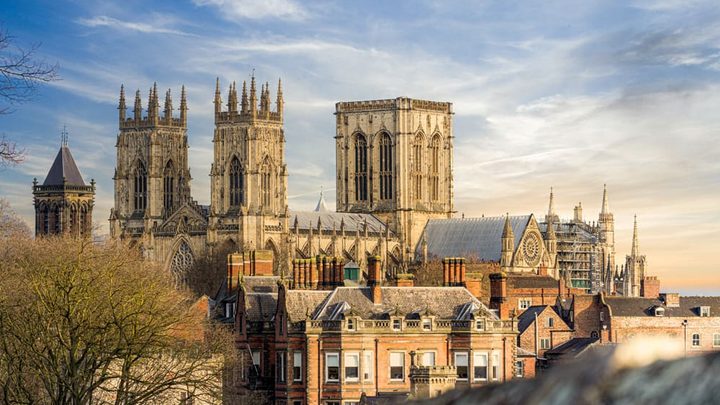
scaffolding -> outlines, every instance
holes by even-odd
[[[589,293],[596,293],[602,289],[602,261],[597,233],[593,227],[583,222],[567,221],[561,221],[554,226],[557,239],[558,266],[561,275],[568,274],[572,288],[584,289]],[[543,228],[547,229],[547,223],[542,223]]]

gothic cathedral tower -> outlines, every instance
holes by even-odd
[[[165,96],[164,115],[160,115],[157,86],[155,83],[150,90],[147,111],[147,116],[143,116],[139,89],[136,93],[133,118],[127,118],[124,87],[121,87],[119,106],[119,132],[116,145],[117,153],[117,161],[114,179],[115,185],[115,201],[110,220],[111,236],[118,237],[122,233],[129,232],[132,237],[148,235],[154,226],[159,225],[190,198],[190,182],[191,178],[188,164],[187,121],[187,106],[184,85],[181,92],[180,113],[179,118],[174,118],[171,94],[169,89]]]
[[[227,242],[231,239],[242,249],[279,249],[279,246],[265,246],[267,229],[276,231],[287,230],[287,185],[288,173],[284,158],[285,140],[283,126],[283,108],[284,104],[281,83],[278,82],[275,111],[271,109],[271,98],[268,84],[261,85],[259,101],[254,75],[251,80],[249,94],[244,81],[238,111],[238,96],[235,83],[231,84],[228,93],[227,110],[223,112],[219,81],[216,82],[215,105],[214,157],[211,169],[211,207],[208,240],[210,244]]]
[[[612,290],[612,279],[615,267],[615,249],[614,226],[614,217],[609,209],[608,194],[606,185],[604,185],[602,205],[598,220],[598,236],[600,244],[600,251],[601,257],[599,257],[601,278],[603,282],[606,294]]]
[[[36,236],[67,234],[79,237],[90,237],[92,233],[92,212],[94,204],[95,182],[91,180],[90,185],[86,185],[76,165],[67,143],[67,133],[63,131],[61,147],[42,185],[38,185],[36,178],[33,182],[33,190],[36,219],[35,224],[35,230]]]
[[[428,219],[451,217],[453,210],[453,152],[452,103],[400,98],[394,99],[336,103],[336,154],[337,174],[336,179],[337,211],[371,213],[385,221],[401,240],[405,260],[414,251]]]

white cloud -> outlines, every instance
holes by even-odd
[[[165,26],[167,21],[159,17],[152,19],[155,20],[151,23],[128,21],[124,21],[103,15],[90,18],[80,18],[76,20],[78,24],[89,27],[107,27],[120,30],[141,32],[142,33],[155,33],[181,35],[192,35],[182,31]]]
[[[192,0],[197,6],[212,6],[217,8],[222,14],[225,19],[232,20],[237,18],[246,19],[257,19],[274,18],[286,20],[303,20],[309,16],[308,11],[298,3],[292,0]]]

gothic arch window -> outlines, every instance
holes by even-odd
[[[50,231],[50,212],[48,207],[44,204],[42,204],[40,209],[42,224],[42,234],[48,234]]]
[[[69,209],[68,231],[70,234],[74,234],[78,232],[78,212],[76,204],[72,203]]]
[[[244,176],[240,162],[237,157],[234,156],[230,164],[229,177],[229,195],[230,207],[236,207],[242,205],[244,202]]]
[[[173,212],[175,197],[175,175],[174,166],[172,160],[169,160],[166,165],[163,174],[163,199],[165,214],[169,215]]]
[[[271,163],[267,157],[263,163],[261,170],[261,205],[264,207],[270,208],[271,204],[272,186],[272,167]]]
[[[419,133],[415,138],[413,145],[413,169],[414,195],[416,200],[421,200],[423,193],[422,176],[423,154],[423,136]]]
[[[142,162],[138,162],[135,172],[134,181],[134,209],[141,211],[146,209],[147,203],[147,172]]]
[[[194,259],[191,248],[185,240],[182,240],[177,250],[173,256],[170,267],[171,275],[172,276],[176,287],[180,288],[188,286],[189,276],[191,270],[194,264]]]
[[[88,220],[88,207],[86,204],[82,204],[79,210],[79,217],[78,232],[81,236],[85,234],[89,231]]]
[[[380,184],[380,198],[384,200],[388,200],[393,198],[393,144],[390,135],[386,133],[382,133],[380,140],[379,156],[380,170],[379,176]]]
[[[368,173],[367,150],[367,141],[364,135],[358,133],[355,137],[355,143],[354,147],[355,153],[355,195],[357,201],[368,201]]]
[[[438,201],[440,196],[439,195],[439,182],[440,160],[440,144],[441,144],[439,135],[435,135],[432,140],[430,147],[431,156],[430,175],[429,180],[430,196],[432,201]]]

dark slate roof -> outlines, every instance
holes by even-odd
[[[281,278],[278,276],[243,276],[242,278],[246,293],[278,293],[278,287],[277,283]],[[227,287],[227,278],[224,279],[216,295],[215,301],[220,302],[236,302],[236,293],[229,294]]]
[[[617,296],[609,296],[605,298],[606,303],[610,306],[613,316],[627,317],[636,316],[655,316],[654,307],[663,307],[665,310],[664,316],[669,317],[695,317],[700,316],[699,307],[704,306],[710,307],[710,317],[720,317],[720,297],[702,297],[698,296],[684,297],[680,296],[680,305],[677,307],[671,307],[665,306],[662,300],[650,298],[624,297]]]
[[[552,349],[545,352],[546,355],[567,356],[575,357],[584,351],[589,347],[599,341],[599,338],[574,338]]]
[[[452,257],[462,257],[491,262],[500,262],[501,240],[506,216],[497,217],[468,218],[458,219],[430,219],[427,224],[420,240],[426,240],[428,256],[437,258]],[[530,219],[530,215],[523,216],[509,216],[514,236],[514,242],[517,247]],[[419,242],[416,254],[420,255],[422,247]]]
[[[431,313],[440,319],[454,320],[459,318],[468,304],[474,304],[474,310],[480,312],[481,316],[496,319],[498,318],[490,311],[466,289],[462,287],[381,287],[382,304],[373,305],[370,287],[339,287],[334,290],[313,319],[329,319],[335,309],[339,306],[346,306],[361,317],[367,319],[386,319],[390,313],[404,314],[406,318],[417,318],[417,314],[424,311]]]
[[[271,293],[248,293],[245,298],[248,321],[267,321],[271,320],[275,313],[277,306],[277,294]]]
[[[518,329],[520,333],[524,332],[535,320],[535,316],[543,312],[548,306],[546,305],[541,305],[537,306],[532,306],[526,309],[523,313],[519,315],[518,320]]]
[[[386,225],[379,219],[372,214],[356,213],[342,213],[326,211],[290,211],[289,226],[293,228],[297,219],[298,228],[302,230],[312,229],[317,231],[318,220],[320,220],[322,232],[332,232],[334,227],[339,233],[343,222],[346,233],[364,232],[364,224],[367,222],[368,232],[375,233],[386,233]]]
[[[320,307],[322,303],[326,300],[331,293],[331,291],[308,290],[286,290],[286,306],[288,314],[288,318],[290,322],[296,322],[305,320],[307,314],[312,318]]]
[[[531,274],[508,274],[507,284],[508,282],[508,289],[533,288],[543,288],[547,289],[552,288],[558,289],[558,280],[557,280],[550,276],[542,276]]]
[[[62,145],[44,181],[43,186],[55,186],[64,184],[63,179],[65,179],[68,185],[86,186],[69,149],[66,145]]]

